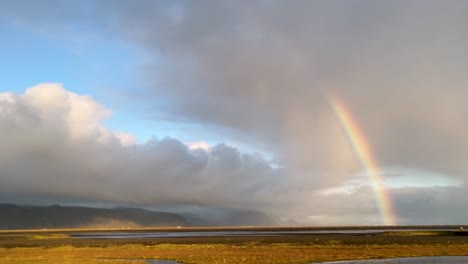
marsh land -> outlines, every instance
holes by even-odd
[[[422,256],[468,256],[468,233],[458,230],[454,227],[397,227],[390,229],[362,227],[346,228],[339,227],[327,228],[243,227],[229,228],[225,227],[215,228],[183,228],[111,229],[68,229],[46,230],[6,230],[0,232],[0,263],[11,264],[24,263],[28,264],[83,263],[87,264],[116,263],[151,263],[145,260],[173,260],[183,263],[305,263],[329,261],[361,259],[374,259]],[[217,235],[197,236],[165,236],[157,237],[153,234],[182,233],[222,232]],[[120,236],[108,237],[88,235],[105,234],[110,235],[119,233],[134,234],[130,237]],[[144,237],[149,233],[154,235],[150,237]]]

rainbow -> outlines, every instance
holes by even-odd
[[[393,206],[388,194],[383,186],[383,182],[380,175],[380,171],[378,165],[375,160],[370,146],[365,137],[351,113],[344,103],[335,97],[332,97],[331,104],[335,114],[348,138],[354,152],[360,161],[368,176],[372,186],[377,204],[379,208],[383,223],[386,225],[395,225],[396,222],[393,210]]]

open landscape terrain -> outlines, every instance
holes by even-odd
[[[197,0],[0,0],[0,264],[379,264],[468,264],[468,0]]]
[[[283,227],[247,228],[153,228],[125,230],[84,229],[40,230],[23,231],[19,230],[1,231],[0,236],[0,262],[5,264],[28,263],[40,264],[71,263],[157,263],[145,261],[158,259],[173,260],[183,263],[306,263],[339,260],[392,258],[397,257],[430,256],[459,256],[468,255],[468,234],[463,231],[458,231],[453,227],[453,231],[430,231],[435,229],[411,231],[413,229],[372,233],[359,233],[359,227],[348,231],[357,231],[353,233],[332,233],[341,229],[338,227],[326,229],[331,232],[313,233],[311,231],[320,231],[319,228],[287,228]],[[234,234],[217,236],[130,238],[92,238],[85,235],[100,234],[132,234],[194,232],[208,232],[230,231]],[[240,231],[258,232],[258,235],[235,235]],[[264,232],[285,232],[280,235],[270,235]]]

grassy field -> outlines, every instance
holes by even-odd
[[[359,235],[355,234],[341,235],[319,235],[315,234],[262,237],[241,237],[237,236],[225,237],[123,239],[93,239],[71,238],[67,234],[79,232],[84,230],[69,230],[49,231],[10,231],[0,232],[0,263],[9,264],[26,263],[35,264],[82,263],[87,264],[116,263],[145,263],[143,259],[167,259],[176,260],[183,263],[304,263],[337,260],[422,256],[468,255],[468,236],[460,232],[409,231],[401,232],[394,231],[375,235]]]

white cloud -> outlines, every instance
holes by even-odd
[[[212,147],[206,142],[204,141],[196,141],[194,142],[190,142],[186,143],[189,148],[193,150],[199,149],[208,150]]]
[[[95,140],[102,143],[117,140],[121,143],[129,144],[132,136],[121,134],[113,133],[103,126],[102,122],[111,115],[111,112],[88,96],[75,94],[64,89],[61,84],[53,83],[43,83],[27,89],[23,95],[19,95],[10,93],[4,93],[0,94],[0,99],[2,103],[1,108],[2,112],[7,113],[4,118],[17,118],[23,115],[35,118],[37,122],[53,127],[58,125],[59,129],[63,129],[67,138],[74,141],[87,140]],[[20,106],[27,112],[18,112]]]

